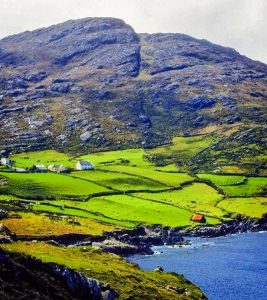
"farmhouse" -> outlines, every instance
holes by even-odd
[[[87,161],[78,161],[76,165],[76,170],[91,170],[95,169],[95,167],[91,162]]]
[[[200,215],[196,214],[197,215],[193,215],[191,218],[191,221],[202,223],[206,223],[206,219],[205,219],[204,215]]]
[[[52,172],[61,173],[63,173],[67,171],[67,169],[64,165],[60,165],[52,164],[53,165],[49,165],[47,169]]]
[[[11,160],[8,158],[7,157],[3,157],[2,159],[1,157],[1,164],[4,166],[10,165],[11,164]]]

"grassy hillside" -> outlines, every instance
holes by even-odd
[[[23,253],[33,256],[40,259],[45,262],[54,262],[59,264],[63,264],[71,268],[81,271],[86,275],[97,279],[104,283],[108,283],[114,288],[120,292],[120,299],[179,299],[201,299],[202,295],[199,289],[193,286],[185,279],[181,276],[170,273],[161,273],[144,271],[140,270],[137,266],[116,255],[103,252],[99,250],[88,247],[62,248],[42,243],[30,243],[20,242],[7,245],[0,245],[3,249],[16,252]],[[177,287],[186,289],[190,292],[190,296],[186,296],[184,293],[180,295],[173,291],[167,288],[167,286]]]

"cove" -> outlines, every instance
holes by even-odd
[[[165,271],[172,271],[182,274],[188,279],[200,287],[209,299],[214,300],[228,299],[243,300],[248,299],[261,300],[266,299],[267,291],[267,232],[253,233],[239,234],[215,238],[190,238],[191,245],[180,247],[163,246],[153,247],[155,255],[137,255],[127,258],[132,262],[138,263],[142,269],[148,270],[152,270],[158,266],[162,266]]]

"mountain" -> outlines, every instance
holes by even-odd
[[[263,141],[263,145],[252,148],[261,154],[266,152],[266,129],[267,105],[266,65],[243,56],[233,49],[220,46],[182,34],[170,33],[138,34],[122,20],[110,18],[87,18],[79,20],[71,20],[64,23],[7,37],[0,41],[0,148],[5,149],[31,149],[54,148],[75,153],[85,152],[91,149],[118,149],[130,147],[150,147],[170,143],[173,136],[184,136],[204,134],[211,134],[217,137],[215,148],[227,139],[229,148],[223,150],[227,152],[232,147],[236,149],[239,156],[240,143],[236,143],[235,135],[242,136],[248,132],[242,147],[248,145],[251,139],[256,143]],[[216,159],[211,150],[203,154],[206,159]]]

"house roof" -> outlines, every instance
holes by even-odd
[[[81,164],[80,165],[84,166],[89,165],[91,166],[93,164],[87,161],[79,161],[77,162]]]
[[[35,164],[35,167],[39,169],[46,169],[46,167],[44,165],[40,164]]]
[[[200,221],[205,217],[202,215],[194,215],[192,218],[193,221]]]

